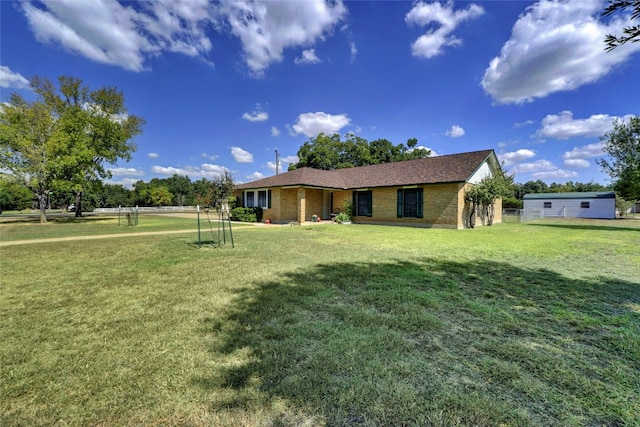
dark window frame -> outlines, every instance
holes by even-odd
[[[372,206],[372,201],[373,199],[371,190],[364,191],[354,191],[353,194],[354,216],[373,217]]]
[[[397,218],[424,218],[424,188],[406,188],[404,189],[398,189],[397,194]],[[413,204],[407,204],[407,195],[410,199],[415,195],[415,209],[413,208]]]
[[[549,202],[544,202],[544,207],[545,209],[549,209],[552,208],[552,202],[548,201]]]

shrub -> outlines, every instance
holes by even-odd
[[[350,215],[345,212],[341,212],[336,216],[335,220],[340,223],[345,222],[351,221],[351,219]]]
[[[243,222],[258,222],[262,220],[263,212],[262,207],[237,207],[231,210],[233,219]]]

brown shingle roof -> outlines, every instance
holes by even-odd
[[[486,160],[493,154],[493,149],[472,152],[439,156],[420,159],[327,171],[309,168],[302,168],[243,184],[238,185],[236,189],[262,188],[299,185],[316,187],[342,189],[440,183],[453,182],[466,182],[480,166]]]

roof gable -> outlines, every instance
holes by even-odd
[[[243,184],[238,185],[237,189],[264,188],[286,186],[306,186],[341,189],[349,189],[371,187],[378,187],[455,182],[467,182],[486,160],[492,168],[499,167],[495,153],[491,150],[479,151],[396,162],[327,171],[310,168],[302,168]]]

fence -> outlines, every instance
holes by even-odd
[[[121,206],[123,207],[109,208],[96,208],[92,211],[95,213],[117,213],[125,211],[130,211],[137,210],[142,213],[159,213],[182,212],[197,212],[197,206],[171,206],[149,207],[129,207]]]
[[[502,221],[505,223],[523,223],[539,219],[544,217],[544,214],[542,210],[530,209],[503,209],[502,214]]]

